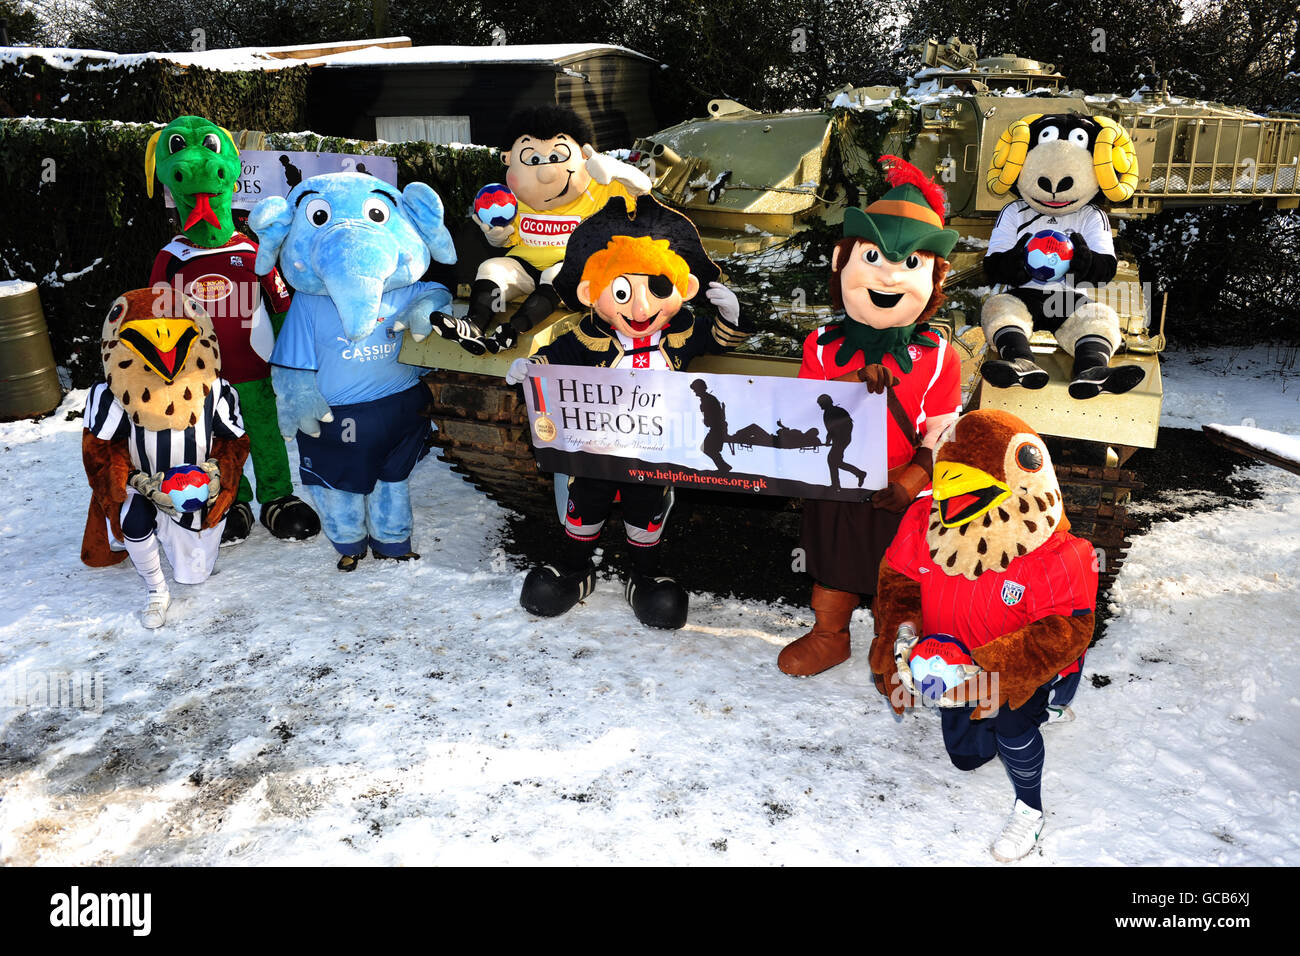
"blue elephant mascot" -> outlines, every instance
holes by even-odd
[[[400,191],[369,174],[339,173],[311,177],[296,185],[286,198],[265,198],[252,211],[248,221],[261,239],[255,269],[261,275],[276,266],[296,291],[270,360],[280,422],[287,438],[297,433],[301,483],[312,491],[327,536],[341,556],[337,568],[351,572],[370,547],[376,558],[407,560],[420,557],[412,551],[413,518],[407,478],[425,452],[430,426],[422,414],[428,399],[418,368],[398,362],[402,330],[409,328],[418,341],[433,331],[429,315],[450,306],[451,295],[443,284],[418,281],[433,260],[450,264],[457,258],[438,195],[427,184],[415,182]]]

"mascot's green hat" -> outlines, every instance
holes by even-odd
[[[865,209],[851,208],[846,211],[843,226],[843,236],[866,239],[878,246],[889,260],[897,262],[918,251],[930,252],[946,259],[960,236],[956,230],[945,228],[943,216],[944,196],[942,189],[918,169],[898,157],[886,155],[879,158],[886,169],[886,177],[891,189]]]

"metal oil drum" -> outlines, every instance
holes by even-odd
[[[0,281],[0,422],[43,415],[57,407],[62,397],[51,345],[36,285],[29,281]]]

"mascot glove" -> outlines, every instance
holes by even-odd
[[[868,392],[875,394],[883,393],[886,388],[895,386],[899,384],[899,380],[895,374],[885,366],[878,364],[871,364],[836,377],[833,381],[840,382],[863,383],[867,386]]]
[[[1073,247],[1072,257],[1068,271],[1081,276],[1089,275],[1092,268],[1094,255],[1083,236],[1076,232],[1071,232],[1069,237]]]
[[[529,367],[533,364],[528,358],[517,358],[511,363],[504,380],[511,385],[517,385],[522,383],[527,376]]]
[[[208,500],[213,501],[219,494],[222,487],[220,476],[220,467],[218,462],[214,459],[208,459],[199,465],[209,475],[208,496]]]
[[[1030,283],[1032,279],[1028,269],[1027,260],[1027,246],[1032,236],[1024,234],[1009,253],[1008,281],[1011,286],[1021,286]]]
[[[147,498],[154,507],[171,517],[175,517],[177,512],[169,495],[160,490],[164,475],[160,472],[150,475],[142,471],[134,471],[128,479],[128,486]]]
[[[595,182],[605,186],[616,180],[623,184],[634,196],[649,193],[652,185],[648,175],[635,167],[604,154],[596,153],[590,145],[585,145],[581,150],[586,161],[585,166],[587,172]]]
[[[474,220],[483,232],[487,240],[492,246],[500,248],[505,246],[514,232],[514,226],[510,223],[500,226],[491,226],[475,217]]]
[[[740,309],[737,297],[728,287],[718,282],[711,282],[705,294],[710,303],[716,308],[721,319],[729,325],[739,327],[739,317]]]
[[[918,494],[930,484],[933,466],[933,451],[923,446],[917,449],[913,457],[908,463],[891,470],[888,477],[889,484],[884,488],[872,495],[871,502],[874,507],[894,513],[900,513],[907,509],[916,498]]]
[[[316,371],[272,366],[273,388],[276,394],[278,416],[283,436],[290,439],[299,431],[311,437],[318,437],[320,433],[320,422],[333,422],[333,415],[328,404],[316,385]]]

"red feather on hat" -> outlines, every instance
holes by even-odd
[[[927,202],[943,222],[944,217],[945,195],[943,189],[916,167],[899,157],[892,155],[881,155],[878,160],[886,169],[886,179],[890,187],[913,185],[921,191]]]

